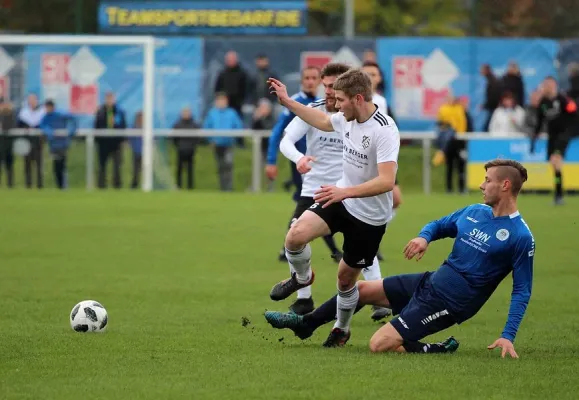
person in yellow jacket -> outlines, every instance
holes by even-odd
[[[465,192],[466,186],[466,142],[455,137],[448,141],[442,152],[443,156],[439,153],[432,162],[436,163],[444,160],[446,164],[446,191],[450,194],[453,190],[453,172],[456,167],[458,174],[458,184],[460,192]],[[463,135],[467,131],[468,123],[466,111],[460,100],[452,95],[449,95],[446,103],[441,106],[438,115],[438,121],[439,129],[452,129],[456,135]]]

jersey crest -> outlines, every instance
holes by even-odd
[[[370,137],[366,136],[363,136],[362,141],[362,145],[364,149],[367,149],[370,145]]]

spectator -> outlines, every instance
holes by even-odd
[[[228,106],[228,96],[224,93],[217,93],[215,97],[215,105],[210,110],[204,122],[203,129],[210,129],[223,130],[242,129],[243,127],[241,120],[233,108]],[[223,136],[221,137],[213,137],[209,140],[215,145],[215,154],[217,162],[220,185],[222,191],[233,191],[233,178],[232,174],[233,166],[233,151],[234,137]]]
[[[221,92],[225,93],[228,98],[229,107],[235,110],[241,119],[242,117],[242,107],[246,97],[248,78],[247,74],[239,63],[237,53],[233,51],[228,51],[225,56],[225,67],[218,76],[215,89],[216,93]]]
[[[121,170],[122,148],[123,137],[118,135],[107,135],[103,136],[96,136],[96,141],[98,148],[98,187],[102,189],[107,188],[106,169],[108,160],[112,157],[113,163],[113,186],[118,189],[121,188]],[[105,96],[105,104],[98,109],[96,114],[94,126],[95,129],[126,129],[127,126],[124,112],[116,103],[115,95],[111,92],[107,92]]]
[[[510,62],[508,66],[507,73],[503,77],[502,88],[504,92],[508,91],[512,93],[514,97],[515,102],[517,105],[524,106],[525,102],[525,96],[524,85],[523,81],[518,64],[514,62]]]
[[[513,94],[510,92],[505,92],[502,97],[500,107],[495,110],[491,119],[489,130],[490,136],[501,137],[506,137],[514,133],[519,133],[524,131],[525,110],[520,105],[516,104]]]
[[[142,131],[139,136],[129,136],[128,141],[132,151],[133,161],[133,171],[131,185],[131,189],[138,189],[140,185],[140,179],[142,168],[142,158],[143,138],[143,134],[142,130],[143,126],[143,115],[142,111],[138,111],[135,116],[134,126],[133,124],[134,129],[138,129]]]
[[[487,80],[486,89],[485,102],[482,107],[487,113],[487,118],[483,127],[483,132],[488,132],[491,118],[494,112],[499,105],[500,99],[502,94],[501,83],[496,77],[493,72],[489,64],[483,64],[481,68],[481,75]]]
[[[256,68],[256,74],[253,80],[252,91],[252,98],[253,104],[257,107],[259,102],[264,98],[268,100],[274,104],[277,100],[275,93],[271,93],[269,86],[267,83],[267,79],[271,77],[277,78],[275,73],[271,71],[270,67],[269,58],[263,54],[259,54],[256,58],[255,62]]]
[[[67,173],[66,169],[67,151],[70,145],[70,137],[74,135],[77,128],[77,123],[73,116],[67,113],[56,111],[54,101],[48,100],[45,104],[46,113],[41,122],[40,127],[47,139],[51,155],[53,159],[53,168],[56,184],[59,189],[65,189],[67,186]],[[68,135],[57,134],[56,130],[60,130],[64,129],[68,131]]]
[[[271,130],[274,125],[273,105],[271,101],[266,98],[261,98],[257,104],[253,116],[252,129],[257,130]],[[263,137],[261,143],[261,149],[263,162],[265,163],[267,158],[267,154],[269,143],[269,137]]]
[[[25,180],[27,189],[32,187],[32,164],[35,164],[36,174],[36,181],[38,189],[43,187],[43,159],[42,155],[43,151],[43,139],[41,135],[29,136],[30,149],[28,153],[25,157]],[[20,111],[18,117],[18,128],[22,128],[37,129],[45,114],[45,108],[38,103],[38,97],[34,94],[30,94],[25,105]]]
[[[568,92],[569,97],[579,104],[579,64],[574,62],[570,63],[567,69],[569,77],[570,88]]]
[[[473,121],[471,114],[469,110],[470,106],[470,102],[468,97],[466,96],[461,96],[459,99],[460,104],[462,105],[465,113],[466,123],[466,133],[470,133],[474,132],[474,128]]]
[[[15,116],[12,107],[12,105],[3,98],[0,98],[0,129],[1,127],[0,136],[0,179],[1,181],[2,170],[2,166],[6,167],[7,185],[9,188],[13,188],[13,180],[14,176],[13,169],[14,159],[12,146],[13,144],[13,137],[11,136],[9,131],[15,126]]]
[[[446,103],[439,109],[438,122],[440,132],[446,134],[450,131],[452,134],[447,136],[442,149],[446,163],[446,188],[448,193],[453,192],[453,177],[454,169],[457,169],[459,192],[464,193],[466,189],[465,183],[466,161],[466,144],[464,140],[460,140],[455,136],[464,134],[467,128],[467,120],[465,110],[460,101],[450,94]]]
[[[528,135],[532,135],[538,122],[537,110],[543,94],[541,86],[531,94],[529,104],[525,108],[525,116],[523,126],[524,132]],[[544,126],[540,128],[540,132],[544,132]]]
[[[177,137],[174,138],[178,157],[176,176],[177,184],[179,188],[183,188],[182,181],[183,170],[186,168],[187,174],[187,188],[191,191],[194,187],[194,159],[197,146],[201,140],[197,137],[188,136],[186,137]],[[199,129],[199,125],[195,121],[192,116],[192,111],[188,108],[184,108],[181,112],[180,119],[174,124],[173,129],[185,129],[190,130]]]

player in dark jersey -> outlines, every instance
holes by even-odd
[[[573,133],[576,124],[577,112],[577,107],[575,102],[559,91],[557,82],[552,76],[545,79],[543,86],[543,95],[537,109],[537,124],[531,142],[531,153],[535,152],[535,143],[542,126],[546,122],[548,138],[547,151],[547,161],[552,165],[555,175],[555,204],[560,206],[563,202],[562,168],[566,150]]]

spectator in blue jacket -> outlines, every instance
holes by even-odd
[[[67,113],[55,110],[55,103],[51,100],[46,100],[45,105],[46,113],[41,121],[39,127],[46,137],[51,155],[53,160],[53,169],[56,183],[59,189],[64,189],[67,187],[66,170],[67,151],[70,145],[71,137],[76,133],[77,123],[74,117]],[[57,130],[65,130],[67,133],[58,133]]]
[[[216,93],[214,105],[209,111],[205,119],[203,126],[204,129],[229,130],[244,128],[242,122],[237,112],[233,108],[229,107],[228,98],[224,92]],[[220,184],[221,191],[233,191],[233,147],[235,143],[235,137],[227,136],[216,136],[209,139],[210,142],[214,144]]]

